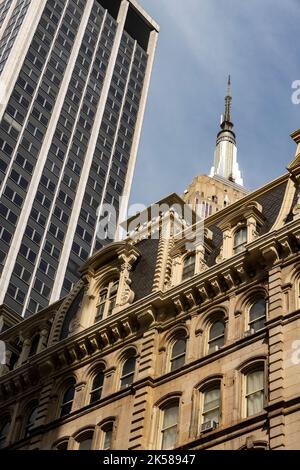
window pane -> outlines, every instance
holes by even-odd
[[[61,409],[61,417],[65,416],[71,413],[72,407],[72,402],[71,402],[67,404],[62,406]]]
[[[218,337],[219,336],[224,335],[225,330],[225,326],[223,322],[218,321],[213,324],[210,330],[210,339],[213,339]]]
[[[253,372],[252,372],[247,375],[247,416],[251,416],[263,410],[264,404],[264,370],[258,370]]]
[[[250,317],[250,322],[262,317],[266,315],[266,303],[264,299],[261,299],[258,301],[251,307],[249,315]]]
[[[205,392],[204,397],[204,411],[207,411],[217,407],[219,407],[220,401],[220,390],[221,389],[218,388]]]
[[[111,448],[112,436],[112,429],[113,428],[109,429],[105,432],[104,441],[104,450],[109,450]]]
[[[92,444],[92,438],[88,438],[86,439],[81,441],[79,445],[79,450],[91,450]]]
[[[135,365],[136,361],[135,357],[131,357],[125,362],[123,368],[123,372],[122,374],[123,376],[128,374],[134,372],[135,368]]]
[[[172,352],[172,358],[176,357],[182,354],[185,354],[186,348],[186,341],[182,339],[178,340],[177,340],[173,347]]]
[[[179,405],[175,404],[165,409],[164,414],[163,429],[173,426],[177,424],[178,414],[178,406]]]
[[[68,388],[64,395],[63,402],[64,403],[68,402],[73,400],[75,394],[75,390],[74,386],[72,386]]]
[[[96,321],[100,321],[103,318],[105,309],[105,305],[106,305],[104,301],[103,303],[101,303],[98,307],[96,317]]]
[[[182,356],[173,360],[172,359],[171,367],[171,371],[177,370],[185,364],[185,358],[186,357]]]
[[[68,441],[64,441],[62,442],[58,444],[57,443],[56,450],[58,450],[62,451],[67,450],[68,446]]]
[[[93,390],[94,390],[98,388],[103,386],[104,379],[104,375],[101,371],[101,373],[97,374],[95,378],[94,379],[93,384],[93,388],[92,386]]]
[[[163,432],[162,445],[162,449],[169,449],[174,448],[176,444],[177,430],[177,426],[174,427],[169,429]]]
[[[134,375],[132,374],[129,375],[121,379],[121,388],[125,388],[127,386],[131,385],[133,382]]]
[[[264,396],[263,391],[261,391],[253,394],[248,397],[247,402],[247,416],[251,416],[263,410],[264,406]]]
[[[264,388],[264,372],[263,370],[259,370],[248,374],[247,377],[247,395],[248,395]]]
[[[187,258],[186,258],[184,262],[183,269],[182,279],[184,280],[189,278],[193,276],[195,272],[195,255],[192,255]]]

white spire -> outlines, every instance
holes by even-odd
[[[211,170],[210,176],[220,176],[237,184],[243,186],[243,181],[237,160],[237,156],[236,137],[233,131],[233,124],[231,121],[231,103],[232,99],[231,94],[231,78],[229,75],[228,82],[228,86],[227,95],[225,99],[225,113],[221,121],[221,130],[218,134],[214,159],[214,165]]]

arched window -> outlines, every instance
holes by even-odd
[[[160,437],[160,449],[164,450],[171,449],[175,448],[177,440],[177,435],[179,412],[179,402],[175,401],[170,403],[164,407],[161,411]]]
[[[32,340],[31,343],[30,351],[29,352],[28,357],[31,357],[37,353],[37,351],[39,343],[40,337],[39,335],[35,335]]]
[[[0,428],[0,449],[2,449],[6,446],[7,442],[8,435],[10,430],[11,421],[9,417],[8,416],[3,420],[1,421]]]
[[[119,281],[111,281],[108,285],[100,291],[99,297],[99,301],[97,307],[97,312],[95,320],[97,322],[111,315],[113,310],[116,305],[116,301],[119,283]]]
[[[182,338],[176,340],[172,347],[171,354],[170,362],[171,366],[170,365],[170,370],[173,371],[181,367],[185,364],[186,350],[186,339]]]
[[[72,332],[72,323],[79,312],[81,307],[82,302],[84,295],[84,289],[81,289],[81,290],[78,294],[74,300],[65,316],[60,336],[60,340],[62,340],[68,337],[69,337]]]
[[[240,253],[241,252],[245,250],[245,247],[247,243],[247,227],[243,227],[241,228],[235,232],[234,237],[234,241],[233,250],[234,254]]]
[[[71,413],[75,394],[75,381],[73,378],[72,383],[72,384],[68,386],[63,395],[60,411],[60,417],[66,416],[67,415]]]
[[[220,385],[218,384],[202,392],[202,418],[201,422],[204,426],[207,423],[213,424],[219,424],[220,420],[220,412],[221,398]]]
[[[110,450],[112,449],[113,429],[113,422],[108,422],[110,423],[107,423],[101,428],[102,432],[102,442],[101,449],[104,450]]]
[[[195,262],[196,258],[194,253],[185,258],[183,263],[182,280],[185,280],[191,278],[195,273]]]
[[[54,448],[53,449],[53,450],[66,451],[68,448],[68,439],[65,439],[56,444]]]
[[[225,324],[224,322],[219,320],[219,321],[214,322],[210,328],[209,333],[208,348],[208,352],[210,353],[215,351],[224,346],[225,342]]]
[[[77,444],[78,442],[78,450],[91,450],[92,448],[92,444],[93,440],[94,432],[93,430],[83,431],[76,439]]]
[[[129,386],[133,383],[134,379],[135,370],[136,364],[136,357],[132,355],[132,356],[127,359],[124,363],[122,368],[122,372],[120,380],[121,385],[121,389],[123,389]]]
[[[101,399],[102,392],[103,388],[104,378],[104,374],[102,370],[101,372],[97,373],[93,380],[91,393],[90,396],[90,403],[93,403]]]
[[[263,328],[264,328],[266,319],[266,300],[261,298],[251,305],[249,309],[249,330],[253,329],[255,333],[257,331],[258,331]]]
[[[24,427],[25,432],[24,433],[25,437],[28,437],[33,428],[37,418],[38,412],[38,408],[36,404],[31,406],[29,413],[28,411],[27,417],[25,423],[25,429]]]
[[[260,412],[264,409],[264,392],[265,388],[264,367],[260,365],[245,374],[245,404],[246,416],[249,417],[256,414]]]

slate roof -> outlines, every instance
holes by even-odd
[[[266,220],[262,226],[260,231],[260,235],[263,235],[269,232],[275,222],[281,208],[282,202],[284,197],[287,181],[286,181],[272,188],[268,191],[255,197],[255,193],[252,201],[258,202],[262,207],[262,213]],[[208,225],[208,228],[212,231],[213,235],[213,250],[211,254],[207,256],[207,263],[209,267],[214,266],[216,258],[220,252],[221,244],[222,246],[223,235],[221,229],[215,224],[213,225]],[[242,203],[242,199],[240,202]],[[296,195],[295,198],[296,201]]]
[[[146,239],[139,242],[135,245],[140,252],[141,252],[141,256],[135,264],[131,274],[131,279],[132,281],[131,288],[135,294],[135,301],[139,300],[148,295],[152,292],[153,281],[156,267],[157,257],[158,252],[159,240],[157,239]]]

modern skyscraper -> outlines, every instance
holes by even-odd
[[[4,303],[23,316],[29,316],[68,293],[78,278],[78,267],[95,251],[104,245],[96,236],[96,227],[104,204],[112,204],[121,218],[126,210],[126,199],[120,204],[119,195],[128,196],[130,191],[158,33],[158,26],[134,0],[7,0],[0,2],[0,80],[2,100],[0,111],[0,304]]]
[[[205,218],[217,212],[247,195],[249,191],[243,187],[243,181],[237,160],[237,153],[236,138],[231,120],[231,104],[232,100],[231,91],[231,80],[229,76],[228,83],[227,95],[225,99],[225,113],[221,119],[221,129],[217,137],[214,159],[214,165],[209,176],[203,174],[196,176],[183,195],[183,199],[197,212],[199,216]]]

